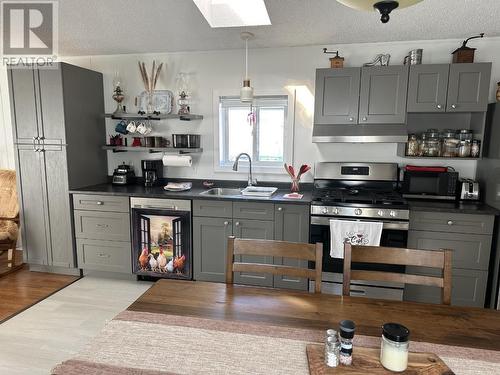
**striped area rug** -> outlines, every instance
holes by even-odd
[[[221,374],[241,375],[248,374],[294,374],[309,374],[306,353],[306,344],[314,342],[324,342],[324,331],[298,329],[257,323],[234,322],[170,315],[128,311],[124,311],[107,324],[101,333],[76,357],[64,362],[53,369],[52,375],[88,375],[92,374],[107,375],[115,374],[136,375]],[[410,350],[420,352],[433,352],[440,356],[456,374],[477,375],[500,374],[500,352],[448,346],[434,344],[410,342]],[[378,347],[380,343],[380,338],[364,336],[355,336],[355,345]]]

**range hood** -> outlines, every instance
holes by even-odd
[[[312,143],[406,143],[408,135],[406,124],[368,124],[364,125],[358,124],[335,125],[331,124],[314,124],[312,139]]]

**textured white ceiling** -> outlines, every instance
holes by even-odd
[[[426,0],[412,7],[395,11],[391,16],[391,21],[385,25],[380,23],[378,14],[352,10],[333,0],[265,0],[272,25],[245,28],[255,34],[256,38],[251,43],[251,47],[269,47],[370,42],[460,38],[483,32],[488,36],[500,36],[500,0]],[[242,48],[242,42],[239,35],[243,28],[211,29],[195,5],[191,0],[59,0],[59,54],[64,55],[89,55],[211,50]]]

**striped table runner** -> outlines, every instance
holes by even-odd
[[[52,372],[55,375],[83,375],[98,374],[102,375],[121,374],[129,375],[184,374],[293,374],[309,374],[306,353],[306,344],[313,342],[324,342],[324,331],[299,329],[255,323],[222,321],[200,318],[129,311],[124,311],[107,324],[103,330],[79,355],[55,367]],[[440,356],[456,374],[478,375],[500,374],[500,352],[415,342],[410,342],[410,351],[432,352]],[[355,345],[379,347],[380,338],[364,336],[355,336]]]

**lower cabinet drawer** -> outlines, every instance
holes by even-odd
[[[362,297],[369,298],[390,300],[399,301],[403,301],[403,289],[377,287],[367,286],[369,285],[355,284],[351,283],[350,288],[350,296],[355,297]],[[343,286],[342,283],[328,282],[322,282],[321,287],[321,293],[327,294],[342,295],[342,290]],[[309,281],[309,288],[311,291],[314,290],[314,281]]]
[[[109,211],[112,212],[129,212],[129,197],[109,196],[103,195],[81,194],[73,194],[73,203],[75,211],[76,210]]]
[[[77,250],[78,268],[90,270],[107,271],[125,273],[132,273],[131,256],[131,245],[129,242],[107,241],[83,239],[76,239]]]
[[[74,210],[75,234],[76,238],[95,239],[115,241],[131,242],[130,229],[130,215],[127,213],[101,212],[95,211],[78,211]]]
[[[485,234],[492,234],[494,224],[495,216],[491,215],[481,215],[452,213],[430,212],[414,211],[410,211],[410,230],[416,230],[454,233]]]

